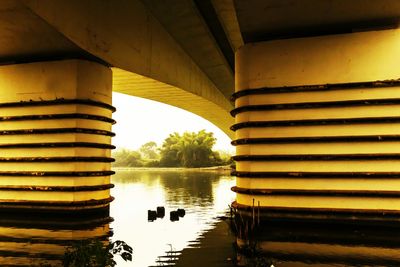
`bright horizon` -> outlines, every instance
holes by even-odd
[[[230,143],[231,139],[215,125],[199,116],[185,110],[169,105],[155,101],[113,92],[113,104],[118,110],[113,113],[113,119],[118,122],[112,128],[116,135],[112,140],[112,144],[118,148],[123,148],[137,150],[144,144],[151,141],[156,142],[160,147],[164,140],[170,133],[177,132],[181,134],[186,131],[197,132],[204,129],[208,132],[213,132],[217,141],[214,146],[214,150],[220,150],[233,152],[234,150]]]

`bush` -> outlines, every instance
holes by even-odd
[[[112,267],[116,265],[116,263],[114,259],[114,255],[118,255],[126,261],[132,261],[132,248],[123,241],[116,240],[118,241],[111,242],[107,245],[97,239],[93,239],[89,240],[82,240],[74,243],[71,247],[67,249],[64,255],[63,262],[63,267]]]

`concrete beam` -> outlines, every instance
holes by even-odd
[[[198,7],[194,1],[182,0],[169,1],[147,0],[141,0],[162,25],[165,29],[204,72],[209,78],[225,96],[226,98],[230,98],[234,87],[234,83],[233,70],[225,57],[223,48],[220,48],[218,43],[214,37],[207,24],[207,19],[201,15],[205,15],[199,12]],[[230,60],[233,65],[233,54]],[[199,1],[202,3],[208,2],[206,1]]]
[[[228,38],[232,48],[236,52],[244,44],[239,25],[236,13],[235,4],[234,6],[233,0],[212,0],[212,3],[219,19],[227,37]]]
[[[178,88],[199,99],[201,98],[218,108],[212,109],[207,112],[222,121],[216,125],[227,125],[223,130],[229,134],[230,117],[226,115],[233,105],[193,60],[169,34],[140,1],[130,1],[124,0],[111,2],[90,0],[89,1],[27,0],[23,2],[35,13],[84,50],[120,69],[159,81],[171,88]],[[120,91],[124,91],[132,95],[141,96],[142,92],[136,91],[135,80],[124,79],[124,86],[130,90],[117,89]],[[157,99],[157,94],[164,94],[161,90],[153,90],[153,97]],[[177,106],[191,111],[191,106]],[[176,102],[183,103],[188,100],[184,98]],[[203,109],[211,107],[206,105]]]

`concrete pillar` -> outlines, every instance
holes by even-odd
[[[236,123],[232,128],[236,133],[236,168],[237,183],[233,190],[238,194],[234,207],[253,214],[253,204],[257,215],[259,205],[262,216],[284,215],[310,217],[343,216],[353,218],[371,216],[375,218],[400,214],[400,30],[389,30],[271,41],[244,45],[236,54],[236,77],[235,108],[232,112]]]
[[[111,125],[115,122],[110,118],[114,109],[111,105],[111,72],[109,68],[97,63],[81,60],[64,60],[66,61],[45,62],[0,66],[0,75],[0,208],[9,209],[29,209],[49,211],[65,211],[88,210],[107,208],[112,199],[109,191],[112,186],[110,182],[111,144]]]

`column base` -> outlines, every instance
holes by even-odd
[[[53,202],[47,201],[0,201],[0,213],[31,213],[68,214],[101,214],[109,211],[110,204],[114,199],[114,197],[108,197],[110,198],[98,200],[78,201],[63,202],[59,201],[60,202],[52,201]]]
[[[329,223],[375,225],[397,226],[400,222],[400,212],[388,210],[360,210],[338,209],[321,209],[299,208],[277,207],[252,207],[239,204],[235,201],[231,205],[233,215],[239,215],[249,225],[254,224],[255,225],[269,223],[275,221],[302,222],[320,222]]]

